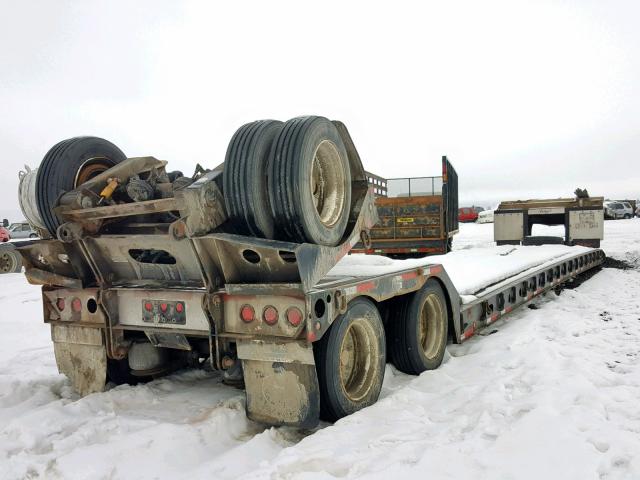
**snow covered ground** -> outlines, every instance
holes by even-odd
[[[640,479],[640,219],[605,222],[605,253],[636,266],[629,270],[606,268],[578,288],[539,299],[536,310],[525,309],[494,325],[495,332],[449,348],[445,363],[437,370],[412,378],[387,366],[382,398],[376,405],[310,433],[288,428],[265,428],[244,418],[244,392],[222,385],[216,373],[186,372],[136,387],[122,386],[83,398],[73,393],[67,380],[57,373],[48,328],[42,323],[39,288],[28,285],[21,274],[0,275],[0,479],[42,478],[98,479],[103,478],[261,478],[312,479],[335,478],[525,479]],[[454,243],[455,250],[492,246],[492,224],[464,224]]]

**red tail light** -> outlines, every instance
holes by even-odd
[[[82,303],[80,299],[78,298],[74,298],[72,301],[72,309],[76,312],[80,312],[82,308]]]
[[[179,302],[178,302],[175,307],[177,312],[180,313],[182,313],[184,309],[184,307],[183,303]]]
[[[160,306],[160,308],[162,312],[166,312],[168,307],[166,303],[161,303]]]
[[[241,307],[240,314],[241,318],[244,322],[248,323],[254,320],[255,318],[255,312],[253,308],[249,305],[244,305]]]
[[[278,319],[278,312],[276,308],[272,306],[267,306],[263,311],[263,320],[269,325],[273,325],[277,323]]]
[[[153,304],[150,302],[146,302],[144,306],[147,311],[150,312],[153,310]]]
[[[286,312],[286,316],[288,321],[292,326],[297,327],[302,321],[302,313],[299,308],[294,307],[290,307]]]
[[[57,299],[56,305],[58,309],[58,310],[63,311],[65,308],[65,300],[62,298],[58,298],[60,299]]]

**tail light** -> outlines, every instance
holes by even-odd
[[[72,307],[73,311],[78,312],[80,312],[82,309],[82,303],[80,299],[76,297],[72,301]]]
[[[59,311],[63,311],[65,308],[65,302],[64,298],[58,298],[56,302],[56,305]]]
[[[278,319],[278,312],[276,308],[272,306],[267,306],[263,311],[263,320],[269,325],[273,325],[277,323]]]
[[[240,310],[240,315],[242,320],[247,323],[252,322],[255,318],[255,312],[253,308],[249,305],[243,305]]]
[[[302,312],[296,307],[290,307],[286,312],[286,316],[287,320],[292,326],[297,327],[302,321]]]

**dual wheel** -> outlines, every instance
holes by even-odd
[[[415,375],[438,367],[442,362],[447,342],[448,328],[448,314],[445,296],[438,282],[430,279],[422,289],[410,295],[391,302],[388,312],[386,330],[378,308],[371,300],[361,297],[350,302],[345,313],[337,317],[330,329],[313,347],[320,390],[321,417],[325,420],[334,421],[375,403],[381,391],[388,352],[392,362],[400,371]]]
[[[229,144],[226,156],[223,177],[223,187],[228,216],[238,233],[271,239],[335,246],[340,242],[345,231],[349,217],[351,204],[351,174],[346,149],[338,131],[331,121],[323,117],[307,116],[292,119],[286,122],[271,120],[256,121],[245,125],[236,131]]]

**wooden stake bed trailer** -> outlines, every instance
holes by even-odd
[[[393,178],[386,179],[365,171],[369,183],[376,196],[375,203],[378,213],[379,221],[370,231],[370,245],[357,244],[351,253],[364,253],[388,256],[392,258],[419,258],[429,255],[444,254],[451,250],[452,238],[458,231],[458,177],[455,169],[447,157],[442,156],[442,176],[436,177]]]

